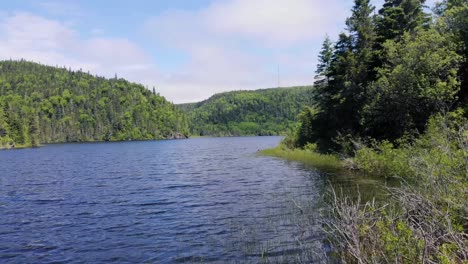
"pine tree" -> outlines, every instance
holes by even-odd
[[[347,29],[350,33],[352,37],[353,45],[354,49],[358,51],[365,49],[371,48],[375,39],[375,31],[372,18],[373,13],[375,9],[370,3],[370,0],[355,0],[355,3],[352,9],[352,15],[346,20]]]
[[[318,86],[329,83],[330,72],[330,68],[332,60],[333,53],[334,51],[333,44],[328,35],[327,35],[322,45],[322,48],[319,54],[317,69],[315,73],[317,74],[315,77],[316,80],[314,84]]]
[[[376,23],[379,43],[384,43],[386,40],[397,39],[403,36],[404,32],[411,31],[418,27],[426,25],[429,21],[428,15],[423,11],[425,0],[385,0],[383,8],[379,10],[379,15],[376,19]]]
[[[375,77],[372,65],[376,35],[373,20],[374,7],[370,4],[370,0],[355,0],[351,15],[346,22],[348,34],[342,33],[336,43],[331,56],[326,56],[330,50],[328,40],[325,40],[319,59],[319,72],[325,72],[327,83],[318,86],[314,95],[317,112],[310,123],[313,128],[309,139],[317,142],[320,150],[327,151],[338,147],[333,141],[340,133],[356,135],[362,131],[360,122],[362,109],[366,102],[368,85]]]

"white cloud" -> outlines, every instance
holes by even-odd
[[[0,55],[0,59],[26,59],[50,65],[66,66],[75,69],[83,69],[95,74],[103,75],[109,77],[115,74],[127,76],[134,81],[138,81],[140,72],[150,70],[152,74],[156,75],[156,69],[145,52],[139,46],[124,38],[104,38],[100,37],[84,38],[76,31],[62,22],[22,12],[8,15],[0,21]]]
[[[4,43],[19,50],[57,50],[65,46],[71,45],[70,40],[76,39],[75,32],[55,21],[45,19],[41,17],[32,15],[28,13],[17,13],[14,15],[6,18],[1,25]]]
[[[327,2],[306,0],[228,0],[226,1],[214,1],[211,5],[199,10],[170,10],[158,16],[150,18],[145,25],[146,33],[159,45],[163,44],[188,55],[190,61],[159,83],[164,87],[172,87],[166,94],[177,101],[192,101],[205,99],[216,92],[243,89],[256,89],[277,86],[277,64],[281,66],[281,86],[312,84],[313,80],[316,57],[321,42],[326,33],[335,35],[342,29],[348,6],[340,0],[332,0]],[[310,48],[296,54],[292,51],[305,46]]]
[[[208,42],[214,39],[218,41],[240,40],[251,41],[260,41],[261,45],[275,46],[292,45],[321,38],[327,33],[333,35],[340,31],[348,11],[348,5],[344,4],[342,0],[330,0],[325,5],[322,1],[302,0],[231,0],[227,1],[215,1],[204,9],[192,11],[176,10],[171,10],[148,20],[146,26],[150,32],[161,40],[177,45],[187,43],[186,40]]]
[[[269,44],[280,43],[293,44],[301,41],[305,41],[323,37],[325,32],[333,33],[337,31],[337,25],[341,25],[342,21],[337,21],[336,17],[345,17],[347,11],[344,5],[338,0],[329,0],[325,5],[323,1],[299,0],[234,0],[226,2],[216,2],[203,12],[204,18],[214,31],[220,34],[236,34],[260,40]]]

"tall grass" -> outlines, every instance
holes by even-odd
[[[263,155],[277,157],[282,158],[286,160],[299,162],[315,167],[320,170],[327,172],[335,172],[343,169],[343,165],[337,156],[330,154],[321,154],[316,152],[312,150],[296,149],[289,149],[282,145],[275,148],[260,151],[260,154]]]

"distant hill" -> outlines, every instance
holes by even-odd
[[[182,137],[188,133],[187,119],[183,112],[164,98],[151,92],[141,85],[129,82],[123,79],[108,79],[101,77],[97,77],[81,71],[73,71],[62,68],[52,67],[25,61],[0,61],[0,148],[4,148],[37,145],[42,143],[96,141],[140,140]]]
[[[201,136],[232,136],[255,135],[279,135],[286,132],[297,123],[297,116],[306,105],[312,105],[312,95],[313,87],[309,86],[301,87],[279,88],[264,89],[252,91],[236,91],[217,94],[204,101],[197,103],[181,104],[177,106],[188,114],[190,121],[190,131],[192,135]]]

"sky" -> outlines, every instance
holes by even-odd
[[[153,88],[170,101],[176,103],[194,102],[206,99],[212,95],[223,91],[256,89],[273,87],[282,86],[309,85],[313,83],[318,53],[325,36],[329,35],[333,39],[345,28],[344,21],[349,16],[352,5],[352,0],[135,0],[131,1],[117,0],[16,0],[12,1],[2,1],[0,11],[0,60],[11,59],[23,59],[54,66],[63,66],[76,70],[88,71],[92,74],[108,77],[116,76]],[[374,4],[379,8],[382,0],[373,0]],[[426,3],[430,6],[436,1],[431,0]]]

